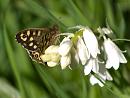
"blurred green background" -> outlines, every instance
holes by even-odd
[[[25,49],[23,49],[20,45],[16,43],[15,38],[16,33],[21,30],[26,28],[37,27],[49,27],[57,23],[61,32],[66,32],[68,27],[79,25],[90,26],[93,30],[100,26],[106,26],[106,20],[114,32],[117,39],[118,38],[125,38],[130,39],[130,0],[0,0],[0,98],[130,98],[130,42],[122,41],[118,41],[116,42],[122,50],[128,50],[125,54],[127,58],[128,62],[127,64],[121,64],[119,70],[116,71],[112,69],[109,71],[112,75],[114,80],[111,82],[107,82],[105,86],[101,88],[97,85],[93,86],[89,83],[89,77],[83,75],[83,71],[82,67],[80,68],[76,68],[72,70],[69,69],[61,70],[60,66],[52,68],[33,62],[29,57]]]

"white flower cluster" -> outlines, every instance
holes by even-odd
[[[98,28],[97,31],[99,33],[100,37],[97,41],[97,37],[96,37],[91,29],[87,27],[80,27],[78,31],[76,31],[73,35],[73,33],[64,38],[60,44],[61,45],[53,45],[47,48],[44,55],[41,55],[42,60],[45,62],[47,62],[47,65],[51,67],[58,65],[60,61],[61,68],[64,69],[68,66],[70,69],[71,67],[71,65],[76,65],[80,64],[84,66],[84,74],[86,75],[90,75],[90,82],[92,85],[97,84],[99,84],[101,87],[104,86],[105,81],[108,80],[113,80],[111,76],[107,70],[113,67],[116,71],[119,67],[119,64],[122,63],[127,63],[127,61],[124,55],[120,49],[119,50],[118,46],[109,38],[105,36],[109,34],[113,31],[107,28]],[[98,42],[102,39],[103,39],[103,42],[100,43],[100,46]],[[99,59],[104,61],[99,61]]]

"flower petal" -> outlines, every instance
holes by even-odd
[[[97,74],[101,80],[101,81],[105,83],[105,80],[113,80],[112,76],[110,74],[105,67],[104,64],[101,64],[99,67],[99,72]]]
[[[45,51],[45,54],[56,53],[58,53],[58,50],[59,46],[53,45],[49,46]]]
[[[51,61],[51,57],[50,54],[43,54],[45,55],[41,55],[40,57],[44,63],[45,62]]]
[[[86,47],[84,42],[83,41],[81,37],[78,37],[77,46],[77,51],[82,64],[83,65],[85,65],[87,61],[90,57],[90,53],[88,52],[87,47]]]
[[[69,52],[72,46],[72,44],[71,40],[67,37],[66,36],[60,44],[60,46],[58,50],[58,51],[61,56],[66,56]]]
[[[107,70],[106,72],[106,79],[112,81],[113,79],[109,72]]]
[[[118,52],[120,63],[127,63],[127,61],[123,53],[121,52],[123,51],[118,51]]]
[[[57,65],[59,63],[55,62],[49,61],[51,62],[47,62],[47,64],[49,67],[53,67]]]
[[[99,86],[103,87],[105,85],[93,75],[91,75],[90,80],[90,82],[92,85],[99,84]]]
[[[116,44],[109,39],[109,40],[111,44],[115,49],[117,51],[120,63],[127,63],[127,61],[124,55],[121,50],[120,50]]]
[[[52,53],[50,54],[51,60],[51,61],[55,62],[59,62],[60,58],[60,55],[57,53]]]
[[[107,55],[106,69],[107,67],[108,69],[112,67],[113,65],[113,67],[116,71],[119,67],[119,56],[116,49],[115,49],[111,43],[111,40],[109,39],[105,39],[104,44],[105,51]]]
[[[106,34],[108,35],[109,34],[113,33],[111,29],[109,28],[102,28],[102,31]]]
[[[91,72],[93,65],[93,59],[90,59],[86,65],[85,64],[84,70],[84,74],[87,75]]]
[[[92,29],[86,28],[83,30],[83,36],[86,46],[88,49],[88,50],[94,59],[95,58],[97,57],[97,53],[101,53],[100,52],[98,48],[98,44],[97,40],[95,36],[91,30]]]
[[[62,56],[60,61],[61,65],[61,68],[64,69],[71,64],[71,57],[70,52],[68,55],[64,56]]]
[[[100,73],[100,72],[97,74],[100,80],[101,80],[104,84],[107,78],[106,77],[106,73]]]
[[[93,59],[93,65],[91,66],[93,66],[92,70],[94,73],[98,73],[99,71],[99,67],[97,59]]]
[[[113,79],[109,72],[108,72],[106,69],[104,73],[100,73],[100,72],[97,74],[100,79],[104,84],[106,80],[108,80],[112,81]]]

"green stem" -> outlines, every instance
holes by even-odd
[[[130,41],[130,39],[114,39],[111,41]]]

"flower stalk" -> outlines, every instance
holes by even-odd
[[[108,69],[113,68],[116,70],[119,68],[120,63],[127,63],[127,61],[124,55],[117,45],[107,36],[105,35],[113,34],[113,31],[109,28],[100,28],[102,27],[97,28],[97,33],[99,33],[99,36],[95,36],[95,35],[92,30],[88,27],[80,26],[75,26],[77,27],[72,27],[78,29],[76,32],[72,33],[67,33],[59,34],[65,36],[59,45],[53,45],[47,48],[45,52],[45,54],[41,55],[41,60],[42,58],[43,62],[47,62],[47,64],[49,67],[53,67],[59,64],[61,67],[61,69],[70,68],[72,69],[72,66],[81,65],[83,65],[84,71],[84,75],[90,75],[90,82],[92,85],[97,84],[99,84],[102,88],[104,85],[105,81],[110,80],[108,81],[112,81],[113,79],[108,70]],[[104,59],[103,63],[102,64],[99,60],[100,58],[101,60],[100,55],[103,55]],[[102,42],[99,40],[103,39],[103,41]],[[99,44],[100,41],[100,46]],[[103,52],[104,54],[101,53]],[[96,75],[97,77],[94,76]]]

